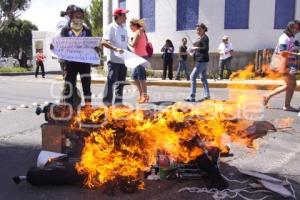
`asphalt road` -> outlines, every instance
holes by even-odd
[[[178,192],[179,189],[188,186],[203,187],[202,180],[177,182],[173,181],[147,181],[145,190],[140,191],[133,194],[126,194],[118,193],[113,196],[109,196],[102,193],[101,189],[93,190],[76,186],[71,186],[35,187],[25,183],[18,185],[13,183],[11,178],[16,175],[22,175],[26,173],[29,168],[36,165],[37,156],[41,148],[41,134],[40,125],[45,122],[42,116],[36,116],[34,112],[35,108],[32,103],[43,103],[46,101],[50,102],[59,99],[61,82],[53,81],[53,77],[49,76],[45,79],[35,79],[31,77],[0,77],[0,89],[1,93],[0,104],[0,156],[1,160],[0,165],[0,199],[22,199],[26,200],[37,199],[51,199],[65,200],[70,199],[74,200],[87,199],[205,199],[213,199],[212,195],[201,193]],[[300,125],[298,113],[286,112],[280,109],[284,98],[283,93],[271,100],[272,108],[264,111],[262,120],[267,120],[274,123],[279,119],[290,117],[294,122],[290,128],[284,128],[275,133],[271,132],[266,136],[258,140],[260,147],[257,151],[243,146],[232,145],[232,149],[233,157],[226,158],[222,158],[221,170],[224,175],[231,179],[245,180],[247,177],[241,175],[236,168],[255,170],[273,175],[280,178],[287,177],[291,182],[296,192],[296,196],[300,198],[300,171],[299,167],[300,159]],[[154,87],[149,87],[149,93],[152,99],[156,101],[180,101],[188,94],[189,88],[167,87]],[[228,99],[228,89],[212,89],[212,97],[215,99]],[[97,105],[101,103],[101,94],[103,90],[103,85],[94,85],[92,90],[95,94],[93,103]],[[134,105],[136,97],[134,87],[126,87],[125,94],[129,98],[125,101]],[[296,106],[300,101],[300,93],[296,92],[292,104]],[[244,187],[246,184],[235,183],[231,182],[230,189]],[[254,198],[264,197],[265,193],[261,193],[248,196]],[[284,199],[271,193],[269,199]],[[29,108],[20,108],[21,104],[29,105]],[[13,106],[17,110],[9,110],[6,106]],[[251,95],[253,91],[245,91],[247,95]],[[255,91],[261,94],[266,91]],[[203,89],[198,89],[199,94]],[[239,196],[233,199],[241,199]]]

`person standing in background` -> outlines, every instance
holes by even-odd
[[[228,79],[230,77],[231,73],[231,64],[233,49],[233,45],[227,40],[229,40],[228,36],[223,36],[222,38],[222,42],[220,43],[218,47],[218,51],[220,55],[219,64],[219,79],[222,80],[223,78],[224,68],[226,68],[227,74],[226,79]]]
[[[135,19],[135,18],[130,21],[130,27],[133,33],[133,37],[131,41],[129,43],[133,48],[133,52],[137,55],[142,57],[146,59],[148,58],[148,54],[146,50],[147,40],[147,38],[144,26],[144,21],[141,19]],[[134,80],[139,92],[138,104],[139,103],[145,103],[149,101],[149,97],[147,93],[146,75],[146,71],[144,66],[139,65],[133,69],[132,76],[133,80]]]
[[[191,51],[193,51],[196,64],[190,76],[191,84],[191,91],[189,96],[185,99],[184,100],[188,102],[195,102],[196,92],[196,88],[197,84],[196,80],[199,74],[204,88],[204,93],[203,97],[197,102],[202,102],[202,101],[210,99],[209,84],[208,86],[207,75],[207,67],[209,60],[209,39],[206,33],[208,30],[206,25],[202,23],[196,25],[196,31],[199,37],[197,39],[193,44]]]
[[[185,73],[185,75],[188,82],[190,80],[189,77],[187,66],[187,54],[188,56],[187,49],[187,38],[183,37],[185,38],[182,38],[182,44],[179,48],[179,61],[176,74],[176,78],[174,79],[179,80],[180,80],[180,72],[183,70]]]
[[[162,80],[165,80],[166,78],[167,70],[168,72],[168,76],[169,80],[172,80],[173,78],[173,59],[174,47],[171,40],[169,39],[168,38],[165,42],[165,45],[162,47],[161,52],[163,52],[162,56],[163,60],[163,73]]]
[[[19,48],[18,56],[18,60],[21,68],[22,67],[27,68],[27,56],[25,51],[21,48]]]
[[[42,77],[45,78],[44,62],[44,59],[47,57],[43,54],[43,50],[42,49],[38,49],[36,55],[36,65],[35,78],[37,78],[39,71],[39,67],[41,67]]]

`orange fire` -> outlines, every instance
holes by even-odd
[[[123,177],[129,177],[128,181],[135,181],[139,179],[141,173],[150,169],[157,161],[158,152],[166,152],[170,158],[177,161],[186,163],[195,159],[206,151],[209,147],[217,147],[224,152],[228,151],[227,142],[236,142],[248,145],[254,143],[246,137],[241,137],[241,127],[250,122],[246,120],[241,123],[237,120],[240,116],[239,110],[244,102],[250,100],[243,97],[229,101],[220,101],[214,100],[206,101],[200,104],[192,105],[179,102],[162,110],[153,110],[133,109],[129,107],[101,107],[96,109],[84,110],[76,117],[73,119],[72,128],[89,127],[91,131],[90,136],[85,139],[85,145],[82,153],[81,160],[76,167],[79,172],[87,174],[87,179],[85,184],[89,187],[98,187]],[[193,145],[189,142],[196,137],[200,139],[200,145]]]
[[[283,73],[281,69],[284,69],[285,63],[283,60],[284,59],[278,59],[274,61],[273,66],[275,68],[279,70],[273,70],[269,64],[263,64],[260,70],[256,70],[254,65],[252,64],[247,65],[244,70],[238,70],[237,72],[233,72],[230,77],[230,80],[248,80],[267,79],[281,79],[283,78],[282,73]]]

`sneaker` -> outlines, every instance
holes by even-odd
[[[187,97],[189,98],[185,98],[184,101],[189,102],[196,102],[195,99],[196,98]]]
[[[202,102],[206,100],[209,100],[211,98],[209,97],[205,97],[200,99],[196,102]]]
[[[284,106],[283,109],[285,111],[295,112],[299,112],[299,109],[289,106]]]

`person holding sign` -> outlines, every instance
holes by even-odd
[[[137,55],[142,57],[146,59],[148,58],[148,54],[146,50],[147,40],[147,38],[144,27],[144,21],[141,19],[135,19],[135,18],[130,21],[130,28],[133,32],[133,36],[130,42],[129,43],[133,48],[133,52]],[[133,80],[134,80],[139,92],[138,104],[139,103],[145,103],[149,101],[149,97],[147,94],[146,73],[145,66],[144,68],[141,64],[133,69],[132,76]]]
[[[296,78],[296,74],[298,70],[297,67],[297,58],[294,52],[295,52],[296,48],[295,43],[295,36],[300,30],[300,22],[296,20],[289,22],[286,28],[283,33],[279,38],[272,59],[271,66],[274,70],[283,75],[285,84],[275,89],[269,93],[263,96],[263,103],[266,107],[270,98],[282,92],[286,91],[285,102],[284,108],[282,109],[286,111],[299,112],[299,109],[295,108],[290,105],[292,97],[293,97],[294,91],[297,85]]]
[[[77,91],[76,86],[76,81],[77,75],[79,72],[81,79],[82,87],[84,95],[85,106],[91,106],[91,77],[90,73],[91,71],[91,67],[89,63],[76,62],[72,61],[66,61],[65,74],[65,84],[63,93],[65,102],[70,104],[75,108],[76,104],[73,97],[75,96]],[[71,20],[70,24],[62,29],[61,34],[62,37],[91,37],[92,35],[90,30],[85,26],[83,26],[84,12],[81,8],[75,6],[71,12]]]
[[[128,34],[126,29],[124,25],[126,22],[128,10],[123,9],[118,7],[113,13],[114,21],[108,26],[106,31],[103,36],[102,45],[107,48],[107,58],[108,72],[107,81],[105,85],[103,97],[103,103],[108,106],[112,106],[113,96],[113,90],[115,90],[115,95],[114,104],[122,104],[124,82],[126,78],[127,69],[124,63],[124,60],[115,55],[118,53],[123,54],[125,49],[127,49],[128,39]]]

